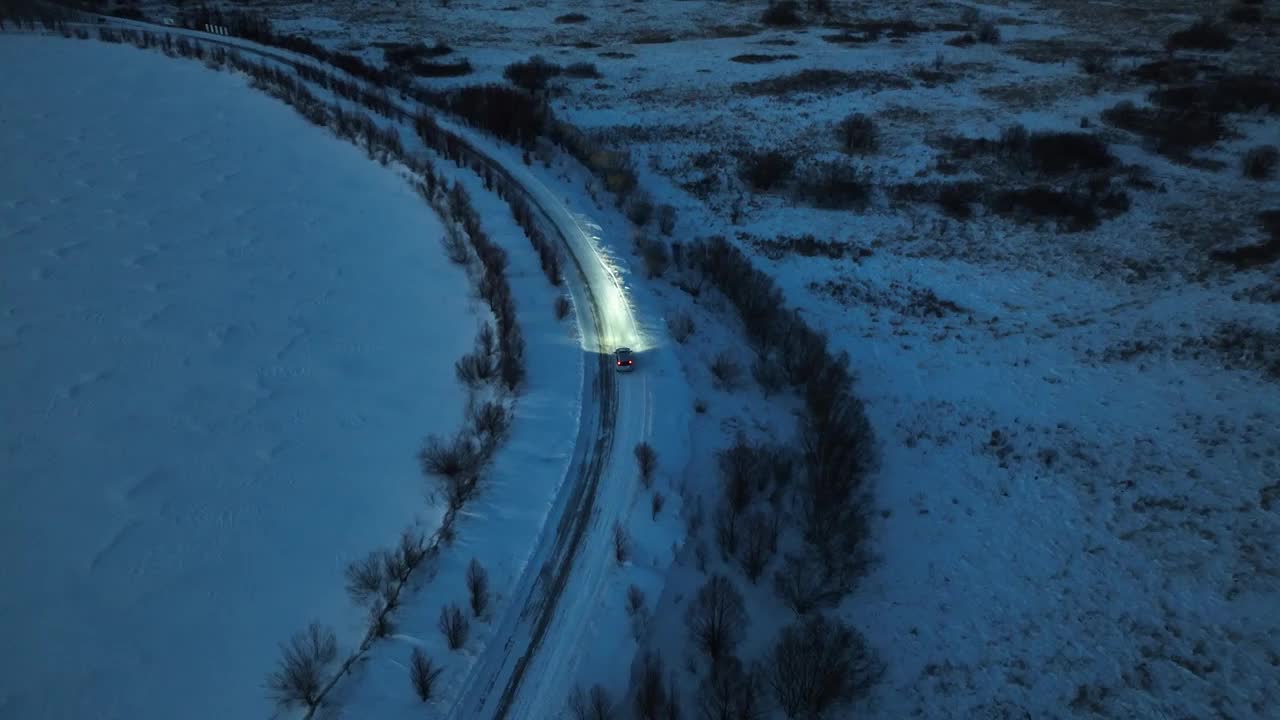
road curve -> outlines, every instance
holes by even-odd
[[[629,448],[648,437],[652,427],[652,396],[644,370],[621,379],[615,374],[610,353],[618,346],[644,347],[622,280],[602,252],[594,228],[573,212],[514,156],[502,157],[509,150],[465,127],[441,119],[442,128],[457,136],[464,154],[509,181],[537,212],[537,223],[548,236],[559,239],[571,270],[564,276],[575,306],[583,350],[587,353],[582,392],[583,409],[573,460],[528,564],[511,594],[513,600],[465,683],[464,690],[447,714],[450,719],[543,717],[557,713],[564,698],[549,680],[571,669],[582,628],[564,620],[561,600],[568,596],[575,611],[595,599],[611,563],[613,524],[623,521],[637,490],[627,457]],[[311,57],[241,39],[143,22],[105,18],[106,25],[185,37],[290,64],[305,64],[342,75],[347,74]],[[392,102],[411,118],[420,110],[394,98]]]
[[[568,596],[575,603],[599,588],[599,578],[610,565],[613,521],[621,521],[634,493],[626,460],[629,449],[648,435],[652,402],[645,370],[622,377],[615,374],[610,353],[618,346],[643,347],[643,340],[620,278],[602,253],[594,232],[515,157],[493,157],[502,151],[469,129],[443,121],[444,128],[458,134],[493,170],[509,180],[537,210],[540,229],[560,241],[573,268],[565,278],[578,310],[584,350],[597,359],[587,364],[596,377],[593,389],[583,391],[584,409],[596,404],[598,423],[582,422],[570,478],[561,491],[566,500],[555,505],[560,517],[548,519],[539,545],[516,590],[515,599],[484,654],[477,661],[462,693],[447,716],[452,720],[486,717],[544,717],[555,712],[544,707],[526,710],[528,699],[522,695],[528,678],[541,678],[562,667],[566,649],[578,636],[549,630],[561,616],[562,600]],[[563,702],[563,697],[548,697],[532,705]],[[555,520],[555,536],[548,532]]]

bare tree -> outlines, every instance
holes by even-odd
[[[676,679],[675,673],[672,672],[668,685],[668,695],[664,709],[663,720],[681,720],[682,716],[681,712],[679,688]]]
[[[502,402],[495,400],[489,400],[470,407],[468,413],[470,422],[477,435],[481,440],[482,446],[486,452],[491,452],[496,445],[506,434],[510,426],[511,416],[507,408]]]
[[[461,232],[447,228],[446,231],[441,238],[441,242],[445,249],[447,256],[451,262],[461,265],[465,264],[469,258],[469,253],[466,241]]]
[[[756,511],[747,520],[738,557],[741,565],[750,582],[754,585],[763,572],[776,546],[776,525],[762,512]]]
[[[489,580],[487,572],[474,557],[468,567],[466,582],[470,600],[470,605],[475,617],[481,618],[488,608],[490,596],[489,587]]]
[[[728,351],[721,351],[714,359],[710,367],[711,371],[719,386],[727,390],[731,390],[737,386],[741,373],[741,368],[733,354]]]
[[[443,668],[435,666],[432,660],[418,647],[414,647],[411,655],[409,668],[411,682],[419,698],[425,703],[433,697],[434,683],[443,670]]]
[[[615,558],[618,564],[624,564],[629,560],[631,551],[630,544],[630,538],[625,528],[620,524],[615,524],[613,538],[615,554]]]
[[[835,708],[865,694],[880,677],[881,668],[861,634],[839,620],[830,620],[819,614],[796,622],[783,630],[771,654],[768,676],[779,706],[789,718],[821,718]]]
[[[279,705],[287,707],[302,703],[312,710],[318,706],[328,667],[337,657],[337,639],[332,629],[313,622],[307,629],[294,635],[287,644],[281,645],[283,655],[276,670],[268,677],[268,688],[273,698]]]
[[[395,625],[391,615],[397,604],[395,600],[377,602],[369,611],[370,631],[373,637],[382,638],[387,637],[395,631]]]
[[[665,503],[665,496],[660,492],[655,492],[652,497],[651,504],[651,518],[655,520],[663,508]]]
[[[739,515],[733,510],[732,503],[724,500],[720,505],[715,518],[715,525],[716,537],[721,553],[722,559],[726,561],[738,554],[739,526]]]
[[[703,720],[756,720],[765,714],[763,686],[758,673],[744,667],[738,658],[731,654],[723,657],[714,662],[710,671],[703,681],[699,698],[699,709]]]
[[[642,482],[646,488],[652,487],[652,478],[657,465],[657,454],[653,447],[647,442],[641,442],[636,445],[634,451],[635,458]]]
[[[592,686],[589,692],[584,692],[580,686],[576,687],[570,697],[569,708],[574,720],[612,720],[614,716],[614,705],[607,692],[602,686],[597,684]]]
[[[554,305],[554,312],[555,316],[558,320],[562,320],[568,316],[572,310],[572,306],[570,301],[565,295],[561,295],[556,298]]]
[[[668,321],[668,325],[673,338],[679,343],[684,343],[693,334],[695,327],[693,319],[686,312],[681,312],[672,316]]]
[[[742,595],[729,578],[716,573],[701,587],[686,613],[686,625],[699,647],[714,661],[732,652],[742,637],[748,622]]]
[[[636,683],[634,698],[636,715],[642,720],[660,720],[667,701],[667,696],[664,680],[664,670],[661,657],[650,652],[646,652],[642,660]]]
[[[760,484],[760,476],[767,473],[766,454],[762,449],[748,442],[744,434],[739,433],[736,438],[734,444],[718,453],[717,459],[725,489],[725,495],[735,515],[744,511],[752,501],[754,492]]]
[[[402,533],[397,551],[403,565],[406,569],[405,578],[407,580],[408,573],[417,567],[425,556],[426,552],[425,540],[422,534],[410,528],[406,528]]]
[[[438,626],[445,638],[450,649],[455,651],[465,645],[469,630],[469,624],[461,609],[455,603],[451,603],[442,608],[439,619]]]
[[[462,356],[455,364],[455,374],[459,382],[471,388],[476,388],[490,381],[497,375],[497,362],[495,356],[474,352]]]
[[[637,586],[633,584],[628,587],[627,598],[627,611],[629,616],[634,616],[641,612],[644,608],[645,602],[645,596],[643,591]]]
[[[460,477],[475,472],[479,463],[479,458],[469,439],[464,435],[457,435],[453,441],[446,441],[433,435],[427,438],[419,454],[419,458],[424,472],[446,478]]]
[[[357,604],[364,605],[374,598],[382,595],[389,580],[385,572],[386,566],[383,557],[386,551],[373,551],[363,558],[355,561],[348,565],[345,572],[347,590]]]
[[[802,616],[820,608],[832,606],[839,601],[839,594],[833,591],[826,581],[826,572],[813,552],[803,552],[798,555],[787,554],[781,567],[775,575],[775,588],[778,594],[795,613]]]
[[[669,236],[674,232],[676,221],[676,212],[673,206],[666,204],[658,205],[657,213],[660,232],[664,235]]]

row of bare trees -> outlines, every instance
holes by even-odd
[[[398,116],[383,89],[370,90],[302,63],[289,66],[250,62],[220,47],[206,48],[198,42],[142,31],[104,29],[107,41],[132,43],[141,48],[157,48],[171,55],[201,60],[215,69],[226,67],[249,74],[255,86],[288,103],[317,124],[329,126],[338,136],[360,145],[383,162],[394,158],[417,170],[424,180],[419,189],[472,246],[450,253],[457,262],[469,262],[472,251],[481,265],[480,292],[493,309],[499,330],[482,325],[474,352],[460,360],[456,368],[460,379],[473,387],[495,379],[513,391],[523,378],[523,346],[505,273],[506,253],[483,234],[469,198],[459,185],[448,186],[425,159],[408,157],[395,131],[335,103],[325,107],[296,75],[393,119]],[[449,442],[429,437],[420,455],[424,471],[439,478],[450,507],[445,523],[429,543],[418,531],[406,530],[395,548],[375,551],[352,563],[346,570],[346,586],[356,604],[367,609],[370,617],[369,632],[359,648],[336,673],[333,667],[339,656],[336,636],[330,628],[314,623],[282,644],[279,664],[267,679],[268,692],[283,706],[300,704],[314,711],[346,667],[374,641],[394,631],[393,614],[411,574],[424,560],[438,552],[438,541],[454,538],[453,517],[476,490],[480,470],[508,430],[511,411],[499,400],[473,401],[468,408],[466,428]],[[414,648],[409,665],[410,681],[420,698],[429,700],[442,669],[419,648]],[[485,617],[490,603],[489,574],[473,559],[466,576],[468,601],[473,617]],[[451,650],[465,646],[470,621],[455,603],[442,608],[439,627]]]

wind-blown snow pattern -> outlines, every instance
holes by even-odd
[[[7,549],[0,563],[0,718],[127,718],[131,720],[265,718],[273,711],[262,685],[278,654],[277,644],[312,619],[334,625],[344,650],[363,635],[365,619],[344,593],[342,571],[348,560],[393,542],[401,529],[417,521],[433,529],[438,511],[429,505],[414,455],[424,433],[452,433],[461,422],[463,399],[451,364],[470,347],[479,319],[466,277],[442,256],[439,222],[404,179],[235,77],[125,46],[29,37],[2,37],[0,52],[0,353],[0,543]]]

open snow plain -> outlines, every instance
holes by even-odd
[[[0,579],[0,718],[262,718],[272,713],[262,682],[278,656],[277,643],[312,619],[335,625],[343,649],[359,639],[366,621],[344,594],[342,572],[348,561],[395,540],[399,530],[417,521],[435,527],[414,455],[425,433],[450,433],[461,423],[464,399],[451,365],[470,345],[479,319],[464,273],[449,264],[438,244],[439,222],[403,179],[235,76],[122,45],[6,36],[0,42],[0,396]]]

